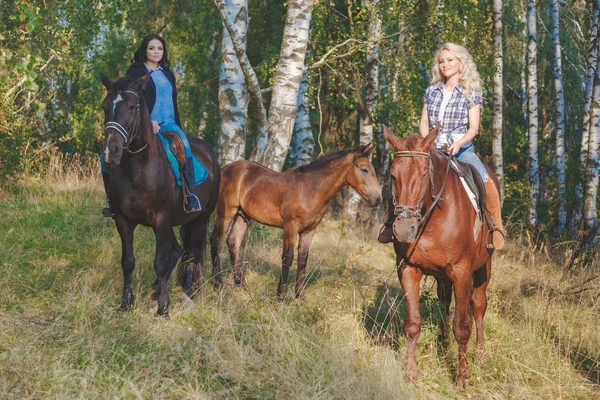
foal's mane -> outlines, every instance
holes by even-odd
[[[344,157],[349,154],[355,152],[355,149],[342,149],[340,150],[335,150],[324,155],[308,164],[294,168],[291,171],[298,173],[308,173],[325,168],[328,164],[334,161]]]

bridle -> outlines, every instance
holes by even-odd
[[[139,94],[135,91],[131,90],[127,90],[123,91],[117,91],[116,94],[129,93],[133,94],[137,97],[138,101],[136,105],[136,116],[135,121],[129,132],[119,123],[114,121],[110,121],[105,124],[105,132],[110,129],[116,130],[120,134],[122,135],[125,140],[125,144],[124,148],[130,154],[135,154],[139,153],[148,147],[148,143],[147,143],[139,149],[134,151],[130,149],[132,143],[138,136],[141,124],[140,103],[140,98]]]
[[[421,214],[422,205],[428,186],[425,184],[415,208],[404,205],[397,205],[397,200],[395,194],[395,188],[392,183],[392,188],[391,192],[394,209],[394,214],[397,218],[404,219],[417,218],[417,225],[420,226],[428,217],[432,212],[437,204],[438,201],[441,200],[450,168],[450,160],[448,160],[446,171],[442,185],[437,195],[432,197],[433,202],[428,208],[424,215]],[[433,175],[433,165],[431,153],[416,151],[399,151],[394,154],[394,158],[409,157],[409,158],[418,157],[424,157],[429,159],[429,171],[431,190],[434,188]],[[421,180],[428,174],[426,173],[419,179]]]

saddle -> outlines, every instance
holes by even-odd
[[[182,186],[183,168],[186,164],[185,149],[180,137],[174,132],[160,132],[157,135],[165,148],[167,159],[171,167],[177,186]],[[192,163],[194,170],[195,184],[198,185],[204,182],[208,176],[208,170],[194,155],[192,158]]]
[[[486,219],[489,228],[492,229],[495,225],[493,222],[491,215],[486,206],[486,192],[485,185],[481,176],[477,170],[473,165],[466,163],[460,161],[454,157],[450,157],[445,151],[438,151],[447,158],[453,171],[459,176],[467,193],[472,200],[473,206],[477,214],[477,220],[474,227],[474,237],[477,236],[481,227],[482,218]]]
[[[160,132],[167,140],[168,144],[168,148],[178,161],[180,168],[185,164],[186,160],[185,153],[185,149],[182,141],[180,137],[174,132]]]

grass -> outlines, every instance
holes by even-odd
[[[135,307],[129,313],[117,313],[123,283],[120,268],[120,242],[112,221],[100,217],[103,194],[98,176],[92,170],[61,169],[59,162],[48,182],[30,178],[0,193],[0,312],[0,398],[220,399],[224,398],[265,399],[386,399],[409,398],[437,399],[458,398],[503,399],[559,398],[578,399],[600,398],[599,289],[590,276],[565,274],[540,247],[519,236],[495,256],[485,327],[488,358],[482,364],[473,360],[474,343],[468,348],[473,376],[463,393],[453,386],[458,351],[454,340],[437,344],[437,322],[443,317],[435,297],[435,282],[431,278],[423,280],[421,310],[425,320],[417,354],[421,375],[415,383],[404,382],[406,340],[403,333],[404,301],[394,268],[393,249],[375,242],[375,232],[366,226],[351,228],[328,216],[313,239],[305,301],[294,301],[291,290],[283,302],[276,298],[281,248],[281,231],[253,224],[241,253],[247,272],[247,286],[233,286],[225,250],[222,255],[227,281],[220,291],[204,284],[192,305],[182,304],[183,294],[173,278],[170,283],[172,304],[169,319],[157,319],[149,297],[153,274],[154,238],[150,229],[137,228],[135,239],[137,265],[134,274]]]

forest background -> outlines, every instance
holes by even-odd
[[[598,142],[582,140],[586,131],[598,135],[598,120],[591,121],[589,115],[599,104],[587,104],[597,83],[588,71],[597,65],[597,1],[453,0],[332,0],[314,2],[305,62],[308,73],[301,94],[306,101],[306,119],[310,124],[309,160],[332,149],[355,146],[361,141],[362,119],[376,124],[371,139],[381,147],[374,162],[384,178],[387,156],[378,122],[385,120],[399,137],[417,133],[424,91],[429,84],[431,60],[437,48],[446,41],[464,45],[472,53],[484,82],[483,134],[475,139],[478,153],[503,179],[504,213],[515,226],[523,226],[559,241],[568,232],[582,238],[583,186],[594,204],[588,207],[594,218],[587,228],[588,237],[595,241],[597,225]],[[208,139],[224,161],[227,144],[220,138],[225,111],[220,87],[224,40],[222,18],[214,2],[185,0],[176,3],[84,0],[56,2],[13,0],[0,4],[0,177],[3,185],[10,185],[11,177],[38,172],[46,168],[48,154],[59,152],[95,162],[103,136],[101,102],[105,92],[98,78],[101,71],[113,79],[123,76],[142,37],[151,32],[161,34],[168,42],[172,67],[178,77],[179,103],[185,132]],[[267,107],[274,83],[288,7],[284,1],[251,0],[244,11],[247,20],[246,53],[255,72]],[[257,108],[250,105],[243,135],[242,157],[249,157],[257,143]],[[555,63],[556,57],[552,25],[558,21],[560,36],[563,121],[559,121]],[[292,135],[284,169],[304,161],[297,133]],[[233,12],[245,1],[217,1],[230,9],[231,18],[245,18]],[[500,74],[500,109],[494,102],[494,75]],[[368,83],[374,59],[377,83]],[[494,6],[502,12],[497,19],[501,26],[494,28]],[[374,39],[374,20],[381,25]],[[553,7],[561,12],[553,22]],[[534,26],[526,24],[533,14]],[[563,228],[565,218],[572,223]],[[562,139],[565,148],[556,145]],[[595,48],[595,58],[588,58]]]

